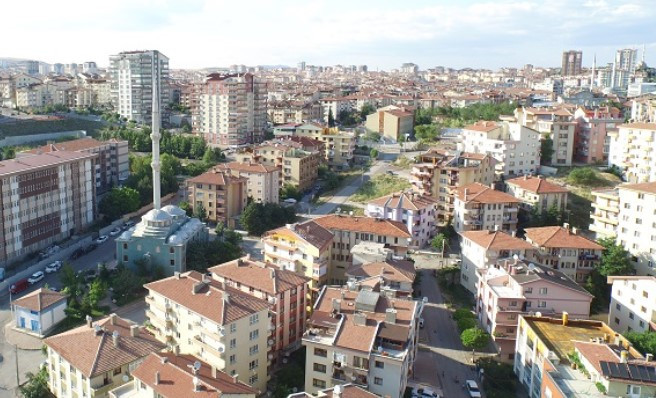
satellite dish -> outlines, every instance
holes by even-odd
[[[201,366],[201,362],[199,361],[195,361],[193,365],[194,370],[198,371],[199,369],[200,371]]]
[[[297,387],[293,387],[292,390],[293,393],[295,393],[299,390],[298,389]]]
[[[514,260],[518,260],[519,256],[516,254],[514,254],[513,257]]]
[[[123,382],[127,383],[130,379],[128,375],[123,375],[122,378]]]

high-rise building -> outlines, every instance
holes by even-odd
[[[567,51],[564,51],[562,55],[562,65],[561,76],[575,76],[581,74],[582,58],[582,51],[571,50]]]
[[[266,83],[257,79],[251,73],[241,74],[217,74],[209,74],[201,89],[199,105],[199,131],[208,143],[229,146],[235,146],[259,142],[263,140],[266,127],[267,111],[266,101],[267,97]]]
[[[39,61],[28,60],[30,61],[26,61],[25,66],[26,73],[29,75],[34,76],[39,74]]]
[[[631,78],[635,73],[637,65],[637,59],[638,49],[625,48],[627,49],[623,49],[617,50],[614,61],[612,65],[611,82],[612,80],[612,88],[626,89],[627,88]]]
[[[110,56],[110,64],[109,73],[111,84],[112,103],[116,111],[120,116],[141,124],[151,124],[151,116],[153,109],[153,81],[159,88],[160,109],[165,109],[163,105],[169,103],[169,92],[167,86],[169,74],[169,58],[156,50],[147,50],[145,51],[132,51],[122,52],[117,55]],[[163,115],[165,120],[167,115]]]

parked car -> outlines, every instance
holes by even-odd
[[[10,289],[10,293],[12,294],[16,294],[21,292],[25,290],[29,287],[30,283],[29,284],[28,279],[24,278],[11,285]]]
[[[84,250],[84,254],[90,253],[91,252],[97,248],[97,244],[95,243],[91,243],[91,244],[83,249]]]
[[[135,222],[131,220],[130,220],[126,222],[122,225],[123,229],[128,229],[135,225]]]
[[[110,237],[111,236],[115,236],[118,235],[122,232],[121,228],[117,227],[115,228],[109,232]]]
[[[85,271],[85,274],[84,278],[86,283],[89,283],[95,279],[98,275],[98,271],[95,269],[89,269]]]
[[[104,243],[108,240],[108,236],[106,235],[100,235],[95,241],[95,243],[99,244],[103,244]]]
[[[85,252],[84,248],[78,248],[71,254],[70,259],[76,259],[80,257],[85,254]]]
[[[432,391],[431,389],[427,388],[416,388],[416,387],[412,389],[412,397],[419,398],[439,398],[438,394]]]
[[[470,397],[473,398],[481,398],[481,393],[476,381],[472,380],[466,380],[465,385]]]
[[[38,271],[34,273],[28,278],[29,285],[30,284],[34,284],[44,279],[45,275],[43,271]]]
[[[57,272],[62,266],[62,262],[60,261],[56,261],[46,266],[45,271],[46,273],[50,273]]]

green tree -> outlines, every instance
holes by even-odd
[[[219,148],[215,148],[207,147],[203,155],[202,160],[206,165],[214,165],[224,160],[225,156]]]
[[[474,359],[475,351],[480,350],[485,347],[490,342],[490,336],[487,332],[477,327],[464,330],[461,334],[461,342],[465,347],[473,350],[472,355],[472,362]]]
[[[377,159],[379,154],[378,150],[376,149],[371,149],[370,154],[371,159]]]
[[[442,251],[445,249],[446,241],[446,236],[442,233],[438,233],[431,241],[431,246],[437,250]]]
[[[117,272],[112,280],[112,297],[119,303],[123,303],[130,300],[133,296],[142,290],[143,282],[142,278],[137,277],[137,275],[125,266],[122,265],[117,268]]]
[[[222,221],[218,221],[216,226],[215,228],[215,232],[218,238],[223,238],[224,234],[225,233],[227,229],[225,225]]]
[[[360,112],[360,116],[362,120],[366,120],[367,116],[376,112],[376,108],[372,105],[367,103],[363,105]]]
[[[27,382],[21,386],[18,387],[22,397],[27,398],[44,398],[50,396],[48,385],[48,372],[46,367],[42,367],[37,373],[26,372]]]
[[[83,287],[83,283],[81,275],[78,275],[73,268],[69,263],[65,263],[61,269],[59,274],[60,280],[62,287],[63,292],[68,295],[68,301],[69,305],[74,302],[78,304],[79,299],[83,292],[82,285]]]
[[[516,396],[516,393],[518,381],[514,373],[513,366],[509,364],[501,363],[496,361],[492,358],[479,358],[478,363],[479,367],[484,370],[483,387],[487,398],[503,398]]]
[[[102,199],[99,205],[99,210],[108,220],[112,221],[117,219],[124,214],[133,212],[139,209],[140,205],[140,195],[138,191],[129,187],[115,187]]]
[[[298,200],[302,200],[302,193],[299,191],[297,186],[290,184],[285,184],[281,190],[280,191],[280,197],[283,201],[285,199],[292,198]]]
[[[541,140],[540,156],[541,164],[546,165],[551,164],[554,151],[552,138],[548,135]]]
[[[379,142],[381,138],[381,134],[377,132],[369,131],[364,135],[364,139],[368,141],[375,142]]]
[[[219,239],[207,242],[191,242],[188,246],[186,254],[187,270],[194,270],[205,273],[209,267],[219,264],[237,259],[243,255],[242,249],[238,244],[234,244],[234,238],[230,237],[224,241]]]
[[[574,168],[569,174],[567,178],[567,182],[573,185],[583,186],[587,186],[589,187],[602,185],[604,181],[593,168],[589,167],[584,167],[582,168]]]
[[[2,159],[5,160],[14,159],[16,154],[16,151],[14,147],[9,146],[7,147],[2,148]]]
[[[613,238],[606,238],[598,240],[599,244],[604,247],[599,268],[599,271],[602,276],[631,275],[635,273],[635,269],[631,262],[630,253],[621,245],[617,244]]]
[[[656,332],[647,331],[643,332],[630,331],[623,334],[641,354],[649,354],[656,355]]]
[[[331,127],[335,127],[335,119],[332,110],[332,108],[329,109],[328,120],[328,126]]]
[[[205,209],[202,205],[198,204],[195,207],[194,212],[194,216],[202,221],[203,221],[207,218],[207,214]]]
[[[457,320],[457,326],[459,331],[462,332],[468,329],[475,328],[477,324],[476,320],[472,318],[464,318]]]
[[[184,201],[183,201],[179,203],[179,207],[186,212],[187,216],[192,217],[193,215],[193,210],[191,206],[188,202]]]
[[[84,300],[88,306],[92,309],[97,309],[100,301],[105,298],[107,292],[107,288],[105,284],[98,278],[94,279],[90,285],[89,290],[85,296]]]
[[[415,136],[418,140],[431,142],[435,141],[439,138],[440,132],[438,126],[435,124],[428,124],[426,125],[419,125],[415,126]]]
[[[265,204],[254,202],[246,206],[240,217],[240,224],[246,229],[250,235],[260,236],[267,231],[296,221],[296,216],[294,208],[290,207],[285,207],[278,204],[270,203]]]

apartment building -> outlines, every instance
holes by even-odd
[[[656,135],[656,123],[635,122],[631,123],[618,125],[618,132],[609,132],[610,139],[609,160],[609,166],[617,166],[622,170],[625,181],[632,183],[643,183],[656,181],[656,168],[652,168],[654,161],[653,152],[656,147],[654,143],[654,139]]]
[[[282,100],[268,102],[267,111],[269,121],[275,124],[299,124],[313,120],[321,120],[321,106],[317,101],[293,100]]]
[[[215,222],[221,222],[230,228],[235,228],[238,218],[246,206],[248,198],[247,188],[248,180],[242,177],[235,177],[231,172],[217,168],[213,169],[186,181],[186,186],[189,197],[189,203],[193,205],[196,212],[199,207],[205,209],[206,219]]]
[[[112,139],[107,141],[99,141],[89,137],[79,139],[44,145],[31,150],[25,153],[34,154],[39,154],[51,152],[65,151],[87,153],[97,155],[93,158],[92,165],[95,175],[95,186],[96,194],[100,195],[106,192],[115,186],[118,186],[128,179],[130,173],[129,168],[128,141]],[[20,153],[16,156],[21,157]]]
[[[196,271],[192,271],[183,274],[177,273],[173,276],[143,285],[149,292],[146,300],[148,307],[146,314],[157,339],[164,342],[176,352],[193,355],[222,371],[234,376],[260,391],[265,391],[267,382],[270,376],[268,369],[268,354],[273,355],[274,342],[267,340],[272,326],[269,319],[269,303],[226,285]]]
[[[413,284],[416,274],[414,263],[410,261],[404,260],[387,259],[382,261],[360,264],[352,264],[346,271],[346,276],[348,279],[347,285],[351,290],[358,289],[356,290],[368,289],[375,292],[379,292],[387,297],[407,298],[412,299],[413,291]]]
[[[235,177],[247,179],[247,197],[253,198],[253,201],[260,203],[279,203],[279,197],[280,185],[279,181],[281,168],[264,164],[250,163],[231,162],[220,164],[215,168],[219,170],[224,170]]]
[[[505,259],[498,262],[491,267],[481,270],[477,296],[476,310],[480,323],[491,336],[498,350],[501,360],[510,362],[514,360],[515,341],[517,336],[518,316],[536,311],[544,315],[566,313],[575,318],[588,318],[590,313],[590,305],[594,296],[560,271],[544,266],[517,259]]]
[[[479,183],[471,183],[455,189],[454,194],[453,228],[458,232],[477,230],[502,230],[510,233],[516,231],[517,223],[517,215],[520,201],[513,196],[503,192],[495,190],[493,187],[483,185]]]
[[[153,92],[157,87],[160,103],[159,108],[162,112],[162,119],[167,121],[166,106],[171,102],[168,88],[169,74],[169,58],[157,50],[145,50],[143,51],[129,51],[110,56],[109,77],[112,102],[115,112],[119,113],[121,117],[145,125],[152,124]]]
[[[422,248],[428,244],[436,231],[436,223],[437,201],[429,196],[410,191],[404,192],[403,191],[378,198],[368,202],[365,211],[365,215],[370,217],[381,218],[404,223],[413,238],[410,247],[416,249]]]
[[[495,169],[498,176],[510,177],[527,174],[533,174],[537,172],[540,164],[540,133],[532,129],[515,122],[502,122],[480,121],[465,127],[462,131],[462,141],[460,145],[461,149],[468,152],[487,154],[494,157],[497,161]]]
[[[582,51],[568,50],[570,51],[564,51],[562,55],[562,59],[561,76],[576,76],[581,74],[582,58]]]
[[[350,383],[339,384],[334,387],[318,391],[316,393],[312,394],[305,392],[290,394],[287,398],[334,398],[375,398],[379,396],[370,392],[358,385]]]
[[[620,218],[620,203],[619,192],[616,187],[611,189],[605,189],[590,191],[593,197],[591,214],[590,214],[592,222],[589,227],[590,231],[595,233],[596,239],[616,237]]]
[[[161,343],[146,329],[121,318],[114,313],[93,323],[89,316],[85,325],[44,339],[47,352],[48,388],[53,395],[58,398],[95,397],[101,398],[108,397],[109,391],[130,381],[133,369],[150,354],[164,349],[165,345]]]
[[[612,285],[610,307],[609,305],[608,325],[619,333],[634,332],[642,333],[656,331],[656,292],[656,278],[652,276],[608,276],[608,283]]]
[[[239,380],[238,377],[231,376],[204,362],[191,355],[177,355],[173,353],[156,352],[149,355],[132,371],[133,381],[110,391],[109,398],[177,398],[181,397],[198,398],[219,398],[223,396],[238,398],[255,398],[260,392]]]
[[[264,246],[264,261],[270,263],[279,268],[287,270],[308,278],[312,302],[316,298],[321,287],[327,283],[331,274],[331,251],[333,239],[333,232],[312,221],[299,224],[291,224],[266,232],[262,239]]]
[[[551,159],[551,165],[556,166],[571,166],[574,152],[574,142],[576,123],[572,114],[564,108],[553,109],[533,108],[516,108],[514,115],[515,120],[522,125],[538,131],[543,135],[543,138],[550,138],[553,142],[553,148],[554,152]]]
[[[499,231],[482,230],[478,231],[466,231],[460,233],[461,241],[461,285],[476,296],[478,289],[480,275],[482,271],[495,265],[499,260],[513,258],[516,256],[521,259],[529,258],[533,258],[533,253],[535,249],[532,245],[524,240],[507,233]]]
[[[585,282],[589,273],[599,265],[601,257],[603,246],[579,234],[576,228],[572,228],[566,223],[563,227],[553,226],[530,228],[525,228],[525,239],[536,248],[535,257],[538,262],[554,269],[559,270],[570,278],[581,284]]]
[[[343,111],[350,112],[354,107],[354,101],[347,98],[328,97],[322,98],[319,101],[321,105],[321,116],[324,123],[329,123],[329,115],[332,113],[334,120],[338,120],[340,113]]]
[[[376,112],[367,116],[365,124],[365,128],[369,131],[376,132],[386,139],[393,142],[397,142],[401,139],[405,139],[414,134],[414,113],[406,108],[390,105],[385,107],[377,109]]]
[[[80,152],[58,151],[58,152],[38,154],[0,162],[0,187],[2,203],[0,210],[0,219],[2,223],[2,238],[0,238],[0,265],[20,260],[28,255],[85,230],[95,219],[96,207],[97,203],[92,168],[94,155]]]
[[[307,137],[324,143],[324,155],[327,165],[332,168],[338,170],[347,170],[352,166],[354,157],[354,151],[356,143],[355,133],[351,132],[341,131],[337,128],[329,128],[314,124],[306,124],[296,127],[294,135],[301,137]]]
[[[352,262],[351,248],[362,241],[382,243],[392,250],[396,256],[405,256],[409,245],[413,240],[404,223],[391,220],[367,217],[362,217],[338,214],[316,217],[313,221],[334,234],[330,260],[330,267],[331,273],[330,278],[331,284],[344,284],[347,280],[345,272]]]
[[[609,159],[610,145],[610,137],[608,133],[615,130],[623,121],[619,109],[612,107],[607,107],[597,108],[593,110],[580,107],[574,112],[574,117],[577,124],[575,130],[574,157],[576,161],[590,164],[607,163]]]
[[[520,206],[525,210],[530,211],[534,210],[539,214],[548,210],[553,207],[562,212],[566,211],[569,190],[561,185],[550,182],[541,176],[533,177],[535,176],[524,175],[524,176],[511,179],[505,181],[507,194],[508,193],[521,201]]]
[[[273,341],[273,358],[270,358],[270,366],[274,367],[282,360],[281,355],[290,353],[301,346],[301,339],[305,329],[306,312],[309,307],[312,298],[309,286],[309,278],[264,262],[251,260],[249,255],[239,259],[214,266],[208,269],[214,279],[226,285],[268,302],[272,313],[270,321],[274,328],[270,332],[269,339]]]
[[[314,310],[308,324],[308,329],[303,338],[303,344],[306,348],[305,392],[314,393],[340,384],[353,383],[365,386],[369,392],[382,396],[397,398],[403,397],[408,378],[413,375],[418,335],[418,322],[422,309],[420,302],[404,299],[391,298],[369,290],[352,291],[334,287],[325,287],[314,306]]]
[[[21,109],[32,109],[44,107],[48,105],[67,105],[66,90],[49,83],[40,83],[27,86],[16,88],[15,92],[16,106]]]
[[[495,168],[496,160],[489,155],[446,151],[437,149],[433,149],[421,154],[418,158],[419,163],[413,165],[411,173],[411,182],[417,191],[425,195],[429,195],[437,200],[437,206],[436,219],[438,223],[444,224],[453,216],[454,204],[453,191],[462,186],[473,183],[480,183],[488,186],[495,181]]]
[[[221,74],[216,73],[208,75],[201,89],[199,104],[199,131],[208,143],[224,146],[236,146],[263,141],[266,128],[267,114],[267,95],[266,82],[260,80],[249,73],[243,74]]]
[[[238,153],[236,157],[238,162],[250,163],[257,163],[281,168],[281,172],[279,180],[281,188],[287,185],[292,185],[297,187],[301,192],[310,189],[318,177],[318,167],[323,157],[321,152],[317,151],[307,151],[298,147],[302,145],[289,140],[283,141],[275,140],[264,143],[248,151]]]
[[[631,120],[635,122],[645,122],[656,123],[656,94],[648,94],[638,98],[633,99],[631,103]]]
[[[622,336],[616,333],[603,322],[590,320],[571,320],[567,314],[563,314],[561,318],[538,316],[520,316],[514,368],[514,372],[528,391],[531,398],[549,397],[556,398],[576,398],[591,397],[600,398],[608,396],[627,397],[647,397],[656,394],[654,383],[648,377],[656,372],[656,363],[650,358],[645,358]],[[577,358],[586,372],[574,365],[572,358]]]

